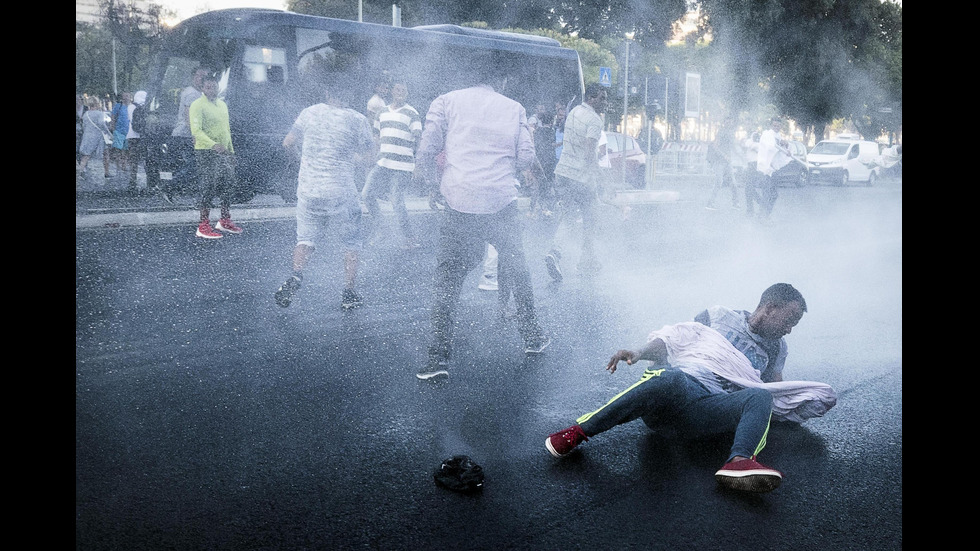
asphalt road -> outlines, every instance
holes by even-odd
[[[424,248],[411,254],[383,245],[365,252],[360,281],[365,306],[346,313],[340,307],[342,257],[334,242],[326,242],[314,258],[300,294],[289,309],[278,309],[271,296],[288,272],[294,225],[290,220],[250,220],[242,235],[204,243],[187,223],[76,230],[76,549],[773,549],[902,549],[902,182],[874,187],[783,189],[771,222],[748,220],[740,210],[704,210],[705,193],[691,193],[676,204],[636,207],[627,221],[616,208],[603,207],[600,228],[602,272],[592,279],[575,275],[575,231],[564,234],[566,282],[552,285],[541,258],[547,248],[537,222],[529,219],[526,234],[539,317],[555,341],[542,357],[525,358],[513,322],[496,317],[496,293],[477,290],[477,271],[470,275],[457,312],[457,352],[448,382],[433,384],[415,380],[427,343],[429,294],[438,214],[420,211],[412,216],[424,238]],[[544,439],[634,382],[643,369],[638,365],[607,374],[603,365],[615,350],[640,344],[651,330],[692,317],[714,303],[752,310],[765,286],[789,281],[805,295],[810,310],[790,336],[786,378],[825,381],[839,391],[839,404],[825,416],[800,426],[774,425],[760,460],[786,473],[783,485],[769,494],[747,495],[721,490],[712,476],[727,456],[728,440],[686,443],[652,433],[638,421],[597,436],[560,461],[546,453]],[[485,468],[486,486],[479,495],[460,495],[435,485],[431,474],[444,457],[466,453]]]

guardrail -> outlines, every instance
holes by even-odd
[[[656,174],[661,175],[706,175],[710,173],[707,161],[708,145],[700,142],[667,142],[656,156]]]

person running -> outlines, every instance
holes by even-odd
[[[428,362],[416,375],[423,380],[447,377],[452,343],[453,313],[465,278],[469,272],[481,263],[488,243],[497,250],[500,271],[505,274],[517,305],[517,323],[526,355],[539,354],[552,342],[538,325],[535,313],[533,291],[524,251],[522,219],[517,206],[518,185],[517,174],[531,166],[536,157],[524,106],[500,93],[507,79],[494,62],[474,68],[479,74],[479,84],[436,97],[428,110],[419,149],[419,162],[427,181],[433,188],[433,195],[441,195],[444,200],[434,283],[434,302],[431,315],[432,341],[428,351]],[[439,178],[436,158],[445,152],[444,170]]]
[[[296,207],[296,242],[292,258],[292,273],[274,294],[275,302],[282,308],[288,307],[295,293],[301,288],[304,270],[316,247],[316,240],[322,227],[330,223],[335,224],[335,232],[343,243],[345,284],[341,299],[341,308],[348,309],[360,306],[363,298],[354,290],[363,240],[361,229],[361,208],[355,180],[359,165],[364,166],[374,160],[375,150],[371,128],[365,116],[351,109],[341,107],[341,102],[328,91],[324,91],[324,102],[305,108],[299,115],[282,142],[283,147],[295,154],[297,145],[301,144]]]
[[[623,349],[614,353],[605,368],[614,374],[620,361],[632,365],[642,360],[652,362],[638,381],[619,393],[598,409],[577,418],[575,424],[548,437],[544,446],[555,457],[565,456],[580,444],[616,426],[640,418],[651,429],[695,439],[730,433],[735,434],[728,458],[714,476],[720,484],[731,489],[755,492],[771,491],[780,485],[784,474],[755,460],[765,446],[771,418],[798,422],[822,415],[836,404],[836,394],[828,385],[809,381],[783,381],[782,373],[787,351],[784,337],[798,324],[807,308],[802,295],[788,283],[777,283],[764,291],[757,307],[752,313],[716,307],[701,312],[693,321],[669,325],[650,333],[646,344],[633,350]]]
[[[584,273],[594,273],[600,269],[600,264],[596,258],[594,248],[595,210],[598,199],[598,181],[600,170],[597,153],[603,125],[600,114],[604,112],[607,102],[607,89],[595,82],[586,87],[584,101],[570,111],[564,123],[562,151],[554,170],[555,178],[554,187],[560,206],[560,214],[554,216],[549,228],[552,234],[552,245],[545,258],[549,275],[557,282],[562,281],[561,252],[555,238],[560,224],[567,223],[573,216],[575,206],[580,210],[582,219],[582,237],[581,256],[577,268]]]
[[[406,85],[398,81],[391,87],[391,103],[377,114],[374,124],[380,145],[379,156],[376,164],[369,173],[361,196],[371,216],[371,239],[377,239],[381,220],[381,213],[378,204],[378,197],[390,189],[390,200],[403,236],[402,248],[412,249],[420,246],[411,225],[405,203],[405,193],[411,184],[415,168],[415,150],[422,131],[421,119],[417,110],[406,103],[408,92]]]

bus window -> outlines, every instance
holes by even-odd
[[[245,68],[245,78],[252,83],[262,84],[266,83],[281,84],[285,82],[286,73],[285,69],[286,63],[285,49],[254,46],[250,45],[245,47],[242,61]]]

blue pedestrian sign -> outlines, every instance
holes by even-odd
[[[611,87],[611,67],[599,67],[599,83],[603,86],[607,87]]]

